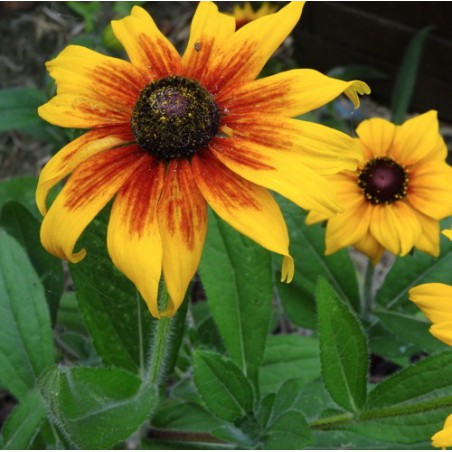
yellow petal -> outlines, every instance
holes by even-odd
[[[307,225],[310,225],[327,220],[330,216],[323,213],[315,212],[317,211],[310,211],[306,217],[305,221]]]
[[[409,290],[409,299],[416,304],[433,324],[452,321],[452,286],[440,283],[430,283],[417,286]]]
[[[429,161],[410,169],[409,173],[408,194],[407,199],[417,210],[430,217],[439,220],[452,214],[452,168],[443,161]]]
[[[452,415],[449,415],[446,419],[446,420],[444,424],[444,428],[447,428],[452,427]]]
[[[90,157],[100,152],[113,148],[134,140],[129,127],[107,127],[90,131],[76,139],[64,147],[54,156],[50,160],[41,171],[36,192],[36,203],[42,215],[47,212],[46,201],[49,191],[59,182],[76,168],[81,163]]]
[[[416,211],[415,213],[419,222],[421,226],[422,232],[415,245],[417,249],[424,252],[436,257],[439,256],[440,250],[440,241],[439,222]]]
[[[269,113],[292,117],[311,111],[324,105],[333,100],[343,93],[350,96],[354,102],[356,109],[359,105],[359,100],[357,94],[370,94],[370,89],[366,84],[356,80],[348,82],[328,77],[314,70],[306,69],[295,69],[260,79],[244,85],[220,92],[217,101],[224,108],[234,113],[248,112],[252,110],[258,112]]]
[[[300,17],[304,2],[291,2],[279,11],[252,21],[241,28],[231,36],[227,40],[211,61],[203,76],[202,82],[214,95],[225,88],[245,83],[255,79],[271,56],[293,29]]]
[[[244,139],[272,149],[272,153],[277,154],[291,162],[294,166],[301,164],[310,168],[323,175],[337,173],[344,170],[356,170],[358,161],[361,157],[361,150],[355,140],[346,134],[328,127],[310,122],[292,119],[260,112],[243,115],[232,115],[224,117],[223,124],[232,130],[233,139]]]
[[[330,175],[326,177],[327,181],[333,188],[341,205],[345,206],[351,204],[353,204],[359,199],[363,201],[365,200],[362,190],[358,185],[357,180],[357,173],[350,171],[342,171],[341,173]]]
[[[303,158],[292,154],[288,156],[286,152],[279,152],[273,147],[269,147],[253,140],[235,136],[231,138],[220,138],[212,140],[210,148],[216,157],[231,170],[249,181],[275,191],[303,208],[329,214],[341,210],[334,193],[324,178],[314,170],[303,164]]]
[[[279,207],[271,195],[263,188],[249,182],[230,171],[207,152],[202,155],[196,155],[192,162],[193,173],[197,184],[202,194],[214,211],[225,221],[237,230],[267,249],[284,256],[282,276],[288,282],[292,281],[294,270],[293,261],[288,252],[289,239],[287,229]]]
[[[354,245],[357,250],[364,254],[368,256],[374,266],[378,264],[380,260],[383,255],[385,250],[377,241],[371,234],[366,234],[361,240]]]
[[[51,77],[56,80],[57,94],[77,94],[81,96],[91,98],[119,108],[126,106],[132,109],[140,92],[146,84],[146,80],[137,68],[128,62],[117,58],[109,57],[84,47],[76,45],[69,45],[54,59],[46,63],[46,67]]]
[[[430,333],[439,340],[449,346],[452,346],[452,320],[435,324],[430,327]]]
[[[162,189],[164,181],[164,165],[149,158],[144,160],[136,170],[132,173],[127,181],[119,191],[115,199],[112,209],[108,226],[107,243],[109,253],[115,266],[127,276],[135,285],[147,304],[152,315],[156,318],[160,318],[157,301],[158,291],[162,268],[162,246],[156,214],[157,205]]]
[[[115,194],[146,155],[139,154],[135,145],[130,147],[111,150],[95,155],[80,165],[71,176],[63,189],[54,202],[44,218],[41,229],[41,241],[43,245],[51,254],[75,263],[83,259],[86,253],[84,249],[74,253],[74,247],[77,240],[86,227]]]
[[[413,165],[425,159],[431,159],[444,161],[447,155],[447,149],[439,133],[439,125],[436,111],[431,111],[408,120],[400,126],[397,129],[393,145],[393,158],[404,166]]]
[[[452,240],[452,229],[447,229],[449,230],[443,230],[442,233],[444,235],[451,240]]]
[[[120,20],[112,21],[112,28],[115,35],[125,49],[132,64],[138,68],[150,81],[173,74],[179,74],[181,66],[179,54],[174,47],[160,31],[151,17],[144,9],[138,6],[134,6],[130,15]]]
[[[163,249],[163,270],[169,297],[169,304],[162,316],[171,316],[176,312],[183,300],[188,286],[198,267],[205,240],[207,223],[206,202],[199,191],[195,183],[190,165],[187,160],[174,160],[169,164],[163,193],[158,206],[158,217]]]
[[[129,123],[131,118],[131,112],[129,108],[112,107],[104,102],[77,94],[62,94],[54,97],[48,102],[37,109],[40,117],[52,124],[62,127],[87,129],[97,127],[109,126]]]
[[[325,254],[329,255],[341,249],[359,242],[368,232],[372,209],[369,203],[362,198],[358,197],[353,204],[344,206],[345,211],[330,218],[327,225],[326,234],[326,249]]]
[[[359,141],[363,150],[365,161],[369,161],[376,157],[386,156],[390,156],[394,137],[396,129],[396,126],[387,120],[379,118],[373,118],[361,122],[355,131],[359,137]]]
[[[39,115],[48,122],[64,127],[89,128],[114,123],[128,123],[141,89],[146,85],[146,81],[135,67],[126,61],[106,56],[81,46],[70,45],[61,52],[57,57],[46,64],[50,76],[55,79],[57,87],[57,95],[38,109]]]
[[[444,449],[448,447],[452,447],[452,415],[449,415],[446,420],[443,429],[438,432],[431,438],[432,442],[432,446],[435,447]]]
[[[396,203],[382,206],[378,205],[373,207],[370,228],[371,233],[384,248],[390,251],[394,254],[403,256],[410,252],[423,232],[414,211],[404,202],[396,202]]]
[[[235,30],[235,21],[233,17],[220,13],[216,5],[211,2],[200,2],[196,11],[191,25],[190,36],[188,44],[182,59],[184,67],[184,75],[197,80],[202,80],[203,74],[206,70],[210,61],[222,47]]]

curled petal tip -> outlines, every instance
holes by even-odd
[[[370,87],[364,82],[357,80],[351,82],[350,86],[343,92],[352,102],[356,110],[360,104],[359,95],[363,95],[372,93]]]
[[[284,256],[283,259],[282,267],[281,272],[281,282],[284,282],[289,283],[293,280],[295,268],[293,258],[290,256]]]

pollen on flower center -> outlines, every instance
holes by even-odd
[[[163,161],[168,161],[179,158],[188,158],[195,154],[198,150],[206,146],[215,135],[219,126],[219,111],[212,95],[196,81],[182,76],[169,76],[153,82],[142,90],[133,111],[131,123],[133,133],[139,145],[152,155]]]
[[[365,167],[359,172],[358,179],[358,184],[367,200],[373,204],[391,204],[406,197],[409,177],[406,170],[392,159],[388,157],[377,157],[367,163]]]

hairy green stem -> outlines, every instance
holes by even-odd
[[[345,413],[339,415],[328,417],[311,422],[310,425],[311,429],[315,430],[319,430],[331,428],[336,427],[342,424],[350,422],[354,419],[354,415],[349,413]]]
[[[152,342],[150,353],[150,358],[144,374],[143,381],[145,384],[159,387],[161,385],[166,365],[168,353],[171,343],[171,318],[161,318],[157,320],[153,320]],[[157,302],[160,310],[164,310],[166,308],[167,304],[168,295],[164,281],[162,280],[160,285]]]
[[[163,318],[153,321],[152,346],[150,352],[150,358],[147,365],[143,380],[145,384],[154,385],[158,387],[162,385],[167,374],[171,371],[175,364],[182,339],[185,326],[185,321],[187,310],[189,294],[191,293],[191,287],[189,287],[185,298],[175,316],[171,318]],[[164,283],[162,282],[159,292],[159,308],[163,311],[166,307],[168,296]]]
[[[163,318],[156,320],[154,332],[152,352],[150,362],[144,379],[148,384],[158,386],[160,385],[165,369],[169,347],[169,343],[171,339],[171,319],[167,318]]]

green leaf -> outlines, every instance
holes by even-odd
[[[304,384],[312,381],[319,377],[321,373],[320,367],[319,346],[318,340],[311,337],[307,337],[291,335],[283,335],[279,336],[269,336],[268,341],[259,377],[261,394],[265,395],[277,391],[284,382],[290,379],[297,378]]]
[[[366,401],[366,388],[368,361],[368,355],[366,338],[357,317],[352,313],[350,309],[336,294],[324,278],[319,278],[316,294],[319,320],[318,328],[320,339],[320,353],[322,368],[322,376],[326,387],[335,401],[344,408],[357,413]]]
[[[221,450],[224,448],[221,448],[222,444],[216,444],[214,441],[213,444],[207,444],[203,441],[206,439],[198,440],[197,442],[195,438],[193,442],[189,441],[184,443],[182,440],[179,442],[172,438],[166,442],[164,438],[160,440],[152,439],[143,439],[140,444],[139,450],[202,450]],[[226,447],[225,449],[230,449]]]
[[[167,400],[160,404],[153,416],[152,425],[154,427],[166,430],[177,430],[201,432],[209,432],[221,426],[220,421],[209,413],[202,407],[195,403],[182,402],[171,400]]]
[[[212,352],[196,351],[194,354],[194,377],[196,386],[200,395],[205,403],[207,408],[216,416],[221,419],[231,422],[236,422],[245,417],[252,411],[253,405],[253,391],[251,385],[238,367],[230,360]]]
[[[41,218],[36,206],[35,198],[35,194],[37,183],[37,177],[19,177],[0,182],[0,208],[8,201],[16,201],[23,205],[28,210],[37,218]]]
[[[348,450],[369,450],[367,449],[379,450],[430,449],[431,447],[429,437],[425,437],[422,442],[411,442],[407,445],[406,442],[411,440],[407,435],[404,439],[405,443],[389,441],[384,425],[382,425],[378,435],[366,436],[365,432],[361,433],[352,431],[342,430],[315,431],[313,435],[314,439],[314,447],[317,449],[326,450],[337,449],[339,444],[341,449]],[[402,423],[400,432],[405,431]]]
[[[391,102],[392,120],[395,124],[401,124],[406,118],[412,96],[415,86],[423,50],[425,41],[429,34],[435,27],[433,26],[428,26],[419,31],[411,40],[404,54],[397,76],[393,90],[392,98]]]
[[[316,324],[316,318],[314,294],[318,276],[323,276],[331,283],[340,296],[356,310],[359,308],[359,296],[356,273],[346,250],[339,251],[330,256],[325,256],[325,229],[320,225],[313,225],[309,226],[305,224],[306,213],[296,206],[288,201],[278,197],[290,234],[290,249],[296,264],[294,281],[290,284],[278,283],[278,290],[285,310],[291,321],[300,326],[313,329]]]
[[[39,391],[36,388],[29,391],[23,398],[19,405],[15,408],[6,421],[3,427],[2,434],[3,440],[2,449],[13,450],[20,450],[29,449],[30,444],[34,437],[39,431],[41,425],[46,416],[45,408]]]
[[[0,115],[3,119],[0,123],[0,132],[12,130],[23,129],[34,127],[39,124],[45,125],[45,123],[38,115],[37,111],[38,107],[46,102],[46,98],[44,93],[34,88],[23,87],[13,88],[0,90]]]
[[[263,399],[259,411],[259,422],[263,427],[267,428],[275,423],[277,419],[286,414],[294,411],[302,412],[303,406],[302,402],[306,399],[306,395],[304,391],[305,387],[311,385],[306,385],[302,378],[296,378],[295,379],[287,380],[285,382],[280,388],[276,394],[274,393],[270,394]],[[310,390],[308,393],[311,394]]]
[[[376,386],[369,394],[367,405],[367,409],[372,409],[388,407],[394,408],[396,406],[422,405],[427,409],[432,408],[434,409],[446,404],[450,407],[452,403],[452,351],[448,351],[424,359],[392,376],[388,378]]]
[[[395,445],[399,448],[426,448],[429,440],[434,433],[442,428],[445,419],[452,412],[452,352],[448,351],[424,359],[381,382],[370,392],[364,410],[355,418],[345,415],[331,416],[315,422],[311,425],[314,429],[339,430],[353,433],[342,436],[349,448],[362,448],[367,439],[367,448],[388,447]],[[328,432],[324,433],[320,443],[314,446],[319,447],[331,445],[327,440]]]
[[[5,204],[1,210],[0,215],[0,227],[2,227],[21,244],[26,251],[39,277],[44,288],[46,298],[49,305],[52,322],[55,325],[59,302],[63,291],[64,281],[64,276],[61,261],[50,254],[42,247],[39,234],[40,224],[31,213],[19,203],[12,201]]]
[[[82,449],[107,449],[126,439],[136,431],[148,418],[157,401],[157,391],[155,387],[141,385],[141,381],[137,376],[120,369],[113,369],[78,367],[67,369],[61,369],[54,367],[44,373],[40,381],[41,392],[46,402],[48,411],[52,420],[72,445]]]
[[[0,228],[0,360],[0,380],[7,389],[19,400],[25,396],[29,389],[34,387],[38,376],[54,362],[54,353],[49,313],[43,289],[38,276],[23,249],[17,242]]]
[[[293,410],[286,412],[278,418],[268,430],[265,435],[263,441],[265,450],[297,450],[302,449],[309,445],[312,441],[310,429],[304,417],[300,412]]]
[[[398,257],[389,272],[382,287],[377,294],[377,303],[384,306],[388,309],[396,307],[411,310],[411,312],[417,312],[416,306],[412,303],[408,301],[408,290],[412,287],[421,284],[431,282],[436,282],[451,283],[450,270],[452,266],[452,241],[441,235],[441,251],[439,257],[435,258],[431,256],[416,250],[410,255],[403,257]],[[451,219],[446,219],[441,223],[442,229],[449,228],[451,223]]]
[[[395,336],[395,332],[384,327],[382,323],[378,322],[373,325],[368,332],[369,348],[372,352],[374,354],[400,366],[401,367],[405,367],[411,363],[410,358],[420,351],[419,347],[413,345]]]
[[[338,411],[338,406],[333,401],[324,384],[321,380],[316,380],[316,381],[306,384],[301,390],[296,398],[294,398],[293,408],[302,412],[306,419],[311,422],[320,418],[324,412]]]
[[[369,438],[382,439],[389,442],[410,445],[426,442],[436,431],[441,429],[446,416],[452,411],[452,352],[448,351],[424,359],[388,378],[375,387],[369,394],[365,411],[361,414],[359,423],[345,427],[346,429],[360,434]]]
[[[63,329],[67,331],[72,331],[87,335],[87,331],[77,303],[76,294],[73,292],[65,292],[61,298],[58,314],[57,320],[57,324]]]
[[[137,5],[139,6],[145,3],[145,1],[115,1],[113,5],[113,11],[115,14],[115,16],[121,18],[125,16],[130,14],[132,8]]]
[[[92,222],[82,238],[80,246],[86,248],[87,256],[82,262],[69,265],[76,289],[77,299],[87,327],[92,337],[96,349],[104,364],[118,367],[135,372],[143,372],[151,335],[151,316],[144,302],[139,295],[134,285],[113,266],[106,249],[106,219],[109,211],[104,211],[100,218]]]
[[[96,21],[96,18],[101,8],[101,3],[98,1],[85,2],[75,1],[69,1],[65,4],[75,12],[82,16],[85,22],[85,32],[92,32],[94,29]]]
[[[296,378],[285,381],[276,394],[272,409],[272,416],[270,419],[270,423],[274,421],[276,418],[289,411],[296,408],[298,409],[297,404],[305,386],[306,385],[302,378]]]
[[[421,350],[429,352],[434,352],[447,347],[429,333],[430,323],[418,315],[412,315],[386,310],[376,310],[374,313],[378,318],[386,329],[405,342],[417,345]]]
[[[270,321],[272,296],[272,282],[271,257],[268,252],[231,228],[210,211],[209,216],[209,227],[200,268],[201,279],[206,292],[209,305],[214,319],[223,338],[226,347],[233,361],[241,367],[244,372],[251,375],[255,380],[255,372],[262,360]]]

